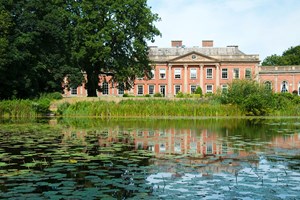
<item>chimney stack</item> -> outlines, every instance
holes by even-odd
[[[171,41],[171,46],[174,47],[182,47],[182,40],[175,40]]]
[[[202,40],[202,47],[213,47],[213,40]]]

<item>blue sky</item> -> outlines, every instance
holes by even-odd
[[[170,47],[170,40],[182,40],[184,45],[188,47],[197,46],[201,46],[201,40],[214,40],[214,47],[225,47],[228,45],[238,45],[240,50],[247,54],[259,54],[261,60],[270,55],[275,54],[280,55],[290,47],[300,45],[300,0],[148,0],[148,4],[151,8],[153,13],[157,13],[160,17],[161,21],[156,23],[157,28],[162,32],[162,37],[155,37],[155,43],[149,44],[161,47]]]

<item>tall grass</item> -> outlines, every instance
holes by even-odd
[[[38,98],[40,99],[31,100],[25,99],[27,100],[6,100],[0,101],[0,117],[5,117],[24,118],[30,118],[45,115],[49,113],[49,105],[50,107],[51,100],[47,98]]]
[[[58,106],[59,113],[65,116],[87,116],[110,117],[165,117],[169,116],[178,117],[189,117],[206,116],[210,117],[221,116],[242,116],[242,112],[237,106],[233,105],[226,105],[206,103],[198,100],[192,100],[188,99],[178,100],[156,99],[150,99],[148,100],[124,100],[118,103],[112,102],[102,101],[86,102],[88,101],[77,102],[74,104],[62,104]]]
[[[0,101],[0,116],[3,117],[16,117],[14,118],[21,117],[36,117],[37,115],[36,111],[33,109],[32,105],[32,101],[28,100],[7,100],[3,101]]]

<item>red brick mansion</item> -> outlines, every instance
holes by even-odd
[[[272,88],[274,92],[290,92],[297,91],[300,96],[300,66],[260,66],[259,55],[246,54],[239,50],[238,46],[214,47],[212,40],[204,40],[201,47],[185,47],[181,41],[172,41],[170,48],[151,47],[149,53],[150,60],[154,63],[152,72],[154,77],[151,80],[137,79],[134,86],[131,90],[127,91],[117,87],[117,84],[109,84],[110,77],[101,76],[99,84],[103,87],[103,92],[98,92],[98,96],[108,95],[115,96],[121,96],[125,93],[137,96],[143,96],[147,94],[152,95],[156,93],[160,93],[164,96],[169,97],[175,96],[178,92],[187,93],[193,93],[197,87],[201,87],[204,93],[215,93],[218,89],[225,90],[228,88],[228,84],[234,79],[253,79]],[[69,91],[65,90],[65,96],[88,96],[84,84],[77,88],[73,88]]]

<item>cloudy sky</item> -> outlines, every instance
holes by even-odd
[[[261,60],[270,55],[275,54],[280,55],[290,47],[300,45],[300,0],[148,0],[148,5],[152,8],[152,12],[159,15],[161,19],[156,25],[163,35],[155,39],[155,43],[148,45],[154,45],[160,47],[170,47],[170,40],[182,40],[184,45],[188,47],[201,46],[201,40],[214,40],[214,47],[225,47],[228,45],[238,45],[240,50],[247,54],[259,54]]]

